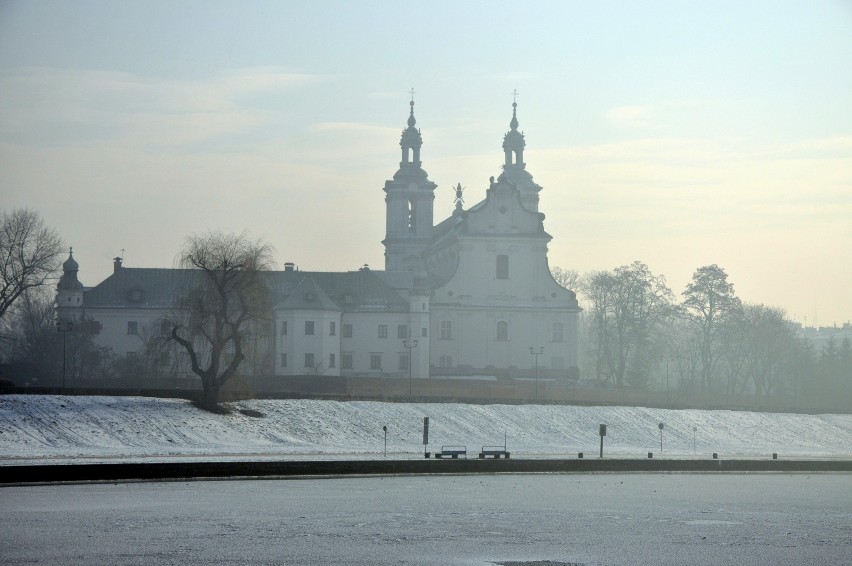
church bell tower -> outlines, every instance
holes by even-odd
[[[419,272],[423,270],[422,254],[429,245],[432,239],[434,190],[438,186],[428,179],[428,175],[422,168],[420,153],[422,142],[421,132],[415,127],[413,92],[406,129],[402,133],[400,144],[402,152],[400,167],[391,180],[386,181],[384,188],[386,205],[386,236],[382,243],[385,247],[385,271],[412,271]]]
[[[503,147],[505,159],[502,172],[497,181],[507,181],[513,185],[519,190],[523,206],[530,211],[538,212],[539,200],[539,193],[543,188],[535,183],[532,176],[526,169],[523,154],[525,147],[524,133],[518,131],[519,123],[517,117],[517,101],[512,104],[513,114],[510,124],[510,131],[504,135]]]

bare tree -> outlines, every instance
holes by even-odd
[[[28,290],[48,285],[58,271],[63,247],[61,240],[54,230],[45,226],[43,221],[37,212],[27,209],[17,209],[10,211],[4,211],[0,217],[0,319],[4,316],[11,305]]]
[[[579,287],[580,274],[576,270],[568,269],[564,269],[558,266],[554,266],[551,270],[551,274],[556,282],[563,287],[569,290],[576,291]]]
[[[228,234],[213,232],[200,236],[189,237],[179,257],[180,264],[184,267],[197,270],[199,275],[196,286],[179,302],[186,316],[173,318],[168,335],[188,354],[192,371],[201,378],[203,391],[202,407],[216,411],[220,388],[230,379],[235,376],[240,365],[246,358],[247,336],[251,325],[257,323],[267,309],[267,291],[261,275],[271,266],[271,247],[259,241],[252,241],[244,234]]]
[[[635,387],[643,387],[647,384],[651,367],[659,357],[659,329],[673,314],[673,296],[662,276],[654,276],[644,263],[637,261],[630,265],[619,267],[611,272],[595,272],[584,279],[583,292],[589,302],[590,328],[593,334],[592,345],[595,349],[596,374],[606,380],[613,379],[618,387],[624,386],[625,380]]]
[[[700,354],[700,381],[702,389],[706,391],[710,390],[718,363],[721,357],[721,337],[725,321],[741,307],[740,301],[735,295],[733,285],[728,281],[726,271],[714,264],[697,269],[683,294],[684,298],[683,305],[693,326],[695,332],[696,346]]]

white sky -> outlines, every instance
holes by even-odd
[[[499,174],[514,88],[520,90],[518,116],[527,139],[526,166],[540,186],[552,264],[585,272],[643,260],[679,294],[697,267],[713,263],[724,267],[742,300],[784,307],[793,319],[826,325],[852,320],[852,0],[747,2],[362,2],[26,1],[0,1],[0,208],[33,207],[74,247],[83,284],[95,285],[112,272],[111,258],[123,253],[129,267],[170,267],[186,235],[211,229],[249,232],[274,244],[279,262],[293,261],[304,270],[349,270],[363,264],[383,268],[384,183],[399,167],[399,136],[408,114],[408,88],[416,88],[416,116],[424,138],[423,165],[436,184],[435,223],[452,212],[452,184],[462,183],[468,207],[483,198],[489,176]]]

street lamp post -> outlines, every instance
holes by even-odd
[[[408,353],[409,377],[409,397],[412,397],[412,367],[413,363],[412,356],[412,350],[418,346],[418,340],[407,340],[403,340],[403,346],[407,349]]]
[[[543,354],[544,350],[542,346],[537,349],[533,347],[529,348],[531,354],[534,358],[535,378],[535,400],[538,401],[538,356]]]
[[[66,382],[66,334],[73,330],[73,322],[69,321],[57,321],[56,324],[57,331],[61,333],[63,338],[63,353],[62,376],[62,389],[64,394]]]
[[[658,426],[658,427],[660,431],[660,445],[661,449],[660,450],[662,454],[663,450],[663,435],[664,423],[660,422]]]

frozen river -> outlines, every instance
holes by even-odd
[[[324,564],[345,565],[400,564],[572,564],[593,565],[664,564],[722,565],[849,564],[852,556],[852,474],[751,474],[747,475],[653,474],[551,474],[402,477],[65,485],[0,488],[0,564]]]

